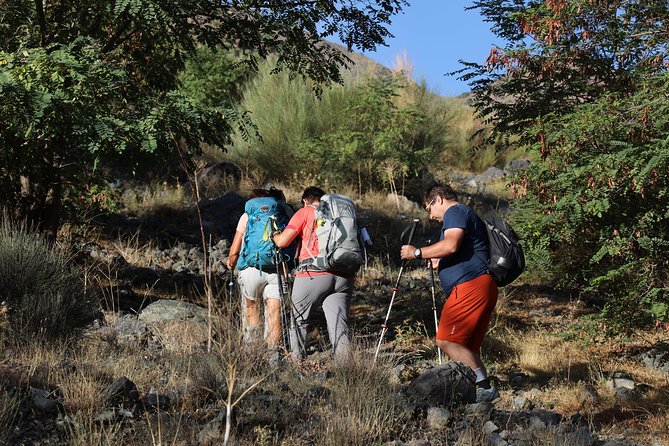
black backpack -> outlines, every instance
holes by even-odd
[[[493,217],[488,219],[481,218],[487,228],[489,247],[489,258],[488,271],[495,280],[498,286],[501,287],[509,284],[522,274],[525,268],[525,257],[517,235],[509,223],[497,217]]]

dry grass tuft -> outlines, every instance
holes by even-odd
[[[165,181],[127,190],[122,195],[121,200],[121,205],[125,212],[138,216],[142,216],[158,214],[169,209],[173,210],[186,208],[192,204],[192,195],[189,189],[183,186],[179,183],[172,185]]]
[[[315,443],[326,445],[367,445],[383,439],[386,434],[398,430],[398,415],[402,407],[391,384],[390,364],[382,361],[375,365],[369,351],[355,348],[349,361],[335,364],[332,370],[333,374],[330,384],[332,393],[330,401],[320,408],[321,418],[326,421]]]
[[[579,381],[588,378],[590,368],[593,358],[588,356],[588,353],[574,345],[561,340],[554,335],[540,332],[523,333],[515,338],[513,348],[517,353],[518,366],[532,376],[555,377],[569,381]]]

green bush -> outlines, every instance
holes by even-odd
[[[434,93],[423,83],[415,83],[402,73],[381,73],[363,69],[344,73],[345,83],[324,89],[320,98],[314,97],[313,86],[284,74],[272,75],[273,65],[266,63],[261,65],[257,76],[247,83],[241,103],[242,108],[249,111],[260,138],[245,138],[241,134],[234,136],[230,152],[241,164],[257,170],[264,179],[286,181],[294,176],[317,175],[320,182],[342,187],[354,185],[361,192],[387,188],[401,192],[408,180],[420,177],[427,171],[440,174],[444,169],[483,170],[491,165],[501,165],[511,156],[509,152],[487,144],[480,138],[471,138],[483,128],[464,98],[447,98]]]
[[[44,238],[24,225],[13,224],[7,217],[3,217],[0,227],[0,286],[3,304],[3,319],[2,329],[7,335],[3,339],[13,339],[20,342],[35,340],[50,341],[67,338],[78,333],[94,319],[98,307],[86,292],[82,273],[72,266],[66,257],[54,247],[49,245]]]
[[[516,178],[514,186],[524,196],[515,202],[523,217],[517,228],[529,245],[543,251],[545,265],[552,265],[559,283],[593,293],[605,300],[602,314],[606,328],[612,332],[624,332],[659,321],[669,321],[669,201],[669,100],[665,93],[669,85],[667,73],[638,81],[634,94],[614,93],[603,95],[595,102],[581,105],[569,114],[545,116],[542,124],[528,131],[535,134],[537,152],[543,152],[543,159],[533,164],[522,177]]]

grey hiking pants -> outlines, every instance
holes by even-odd
[[[348,355],[350,347],[350,340],[348,330],[348,316],[353,286],[353,280],[332,274],[322,274],[296,277],[293,286],[291,297],[293,315],[295,319],[295,326],[291,325],[290,337],[291,343],[291,353],[294,359],[304,358],[306,354],[306,337],[310,320],[316,305],[321,303],[325,315],[329,337],[335,357],[341,360]]]

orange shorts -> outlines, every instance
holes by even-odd
[[[443,308],[440,319],[436,339],[453,342],[465,346],[475,353],[480,353],[480,348],[489,325],[490,318],[498,297],[498,288],[493,278],[488,273],[466,282],[462,283],[454,287]]]

